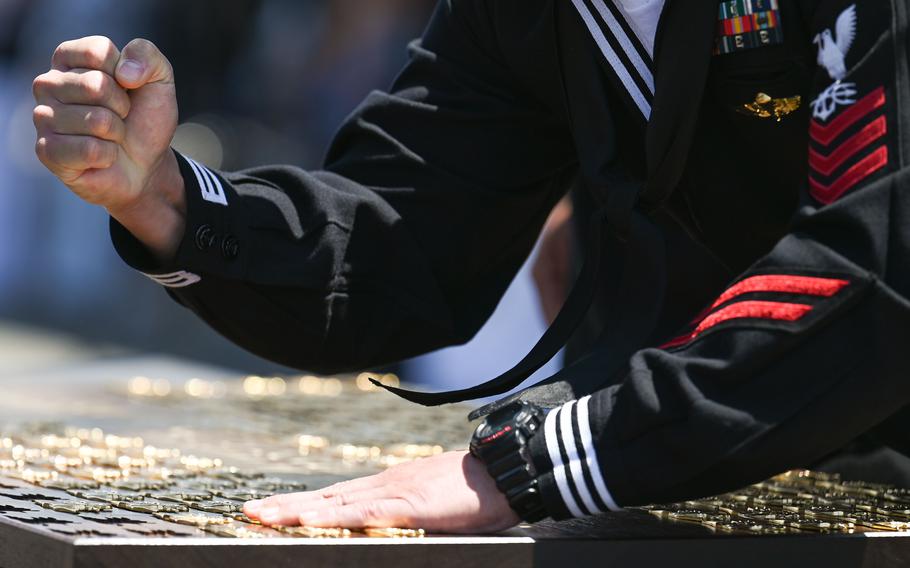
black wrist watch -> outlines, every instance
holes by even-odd
[[[543,426],[545,411],[541,408],[523,401],[511,404],[491,414],[476,430],[470,445],[470,452],[484,464],[499,489],[506,497],[511,508],[526,522],[536,522],[548,517],[538,488],[537,473],[532,461],[528,445],[530,440]]]

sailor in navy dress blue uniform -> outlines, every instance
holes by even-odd
[[[112,224],[114,243],[125,260],[166,287],[173,297],[235,343],[272,360],[313,371],[336,372],[367,368],[465,341],[484,323],[532,246],[551,208],[573,186],[591,197],[586,243],[587,261],[565,308],[541,343],[516,369],[477,388],[455,393],[398,393],[427,405],[504,392],[524,379],[572,333],[594,297],[604,300],[606,326],[589,354],[542,384],[481,410],[478,415],[503,408],[516,397],[549,409],[528,446],[546,513],[558,518],[723,492],[817,460],[867,432],[899,448],[906,445],[906,428],[897,428],[910,401],[910,267],[910,128],[910,71],[908,67],[908,5],[900,0],[666,0],[652,52],[611,0],[455,0],[441,3],[390,93],[373,92],[342,126],[320,172],[277,165],[228,174],[179,157],[188,192],[187,232],[173,265],[159,266],[121,226]]]

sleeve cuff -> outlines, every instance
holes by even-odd
[[[594,444],[590,423],[589,410],[590,395],[549,411],[545,419],[543,430],[531,439],[530,450],[538,476],[538,485],[547,511],[555,519],[588,516],[621,509],[606,486]]]
[[[110,229],[111,237],[115,250],[127,265],[159,284],[168,288],[184,288],[200,282],[202,279],[200,275],[184,270],[174,270],[174,266],[162,265],[150,252],[147,248],[118,222],[111,217],[110,222]]]
[[[157,261],[147,248],[115,220],[111,218],[110,231],[114,248],[127,265],[167,288],[184,288],[198,283],[208,274],[231,278],[240,278],[244,269],[241,253],[248,231],[241,227],[228,214],[229,206],[236,196],[227,180],[205,166],[175,151],[185,186],[187,207],[185,232],[173,263],[163,265]]]

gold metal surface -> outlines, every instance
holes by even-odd
[[[305,483],[224,466],[221,459],[187,455],[176,449],[163,450],[146,445],[141,438],[107,435],[97,429],[79,429],[58,434],[12,432],[0,440],[0,459],[8,458],[16,462],[8,471],[0,471],[0,487],[9,487],[7,494],[0,488],[0,498],[27,499],[47,511],[64,515],[61,519],[32,512],[30,522],[52,526],[70,523],[67,516],[82,516],[86,523],[99,522],[125,526],[140,525],[128,531],[153,537],[188,536],[165,527],[144,526],[146,519],[190,527],[207,535],[228,538],[349,538],[353,536],[377,538],[419,538],[425,534],[422,530],[391,528],[373,528],[360,531],[336,528],[264,526],[242,513],[244,502],[252,498],[260,499],[279,493],[306,490]],[[305,439],[306,446],[320,452],[330,452],[340,463],[375,459],[376,455],[393,456],[403,461],[436,454],[442,451],[441,446],[429,444],[397,444],[386,447],[343,444],[332,446],[321,436]],[[9,507],[20,515],[31,510]],[[62,459],[74,451],[81,457]],[[26,491],[27,484],[34,486],[35,492]],[[101,534],[98,529],[85,530]]]
[[[885,485],[841,480],[839,475],[800,470],[779,475],[767,481],[733,493],[676,504],[650,506],[641,508],[664,521],[700,524],[709,530],[725,533],[748,534],[824,533],[840,533],[902,531],[910,530],[910,495],[906,490]]]
[[[389,528],[354,530],[262,526],[242,513],[243,502],[306,489],[299,479],[325,475],[323,484],[377,472],[398,463],[466,447],[470,428],[464,420],[464,408],[421,410],[376,392],[367,380],[329,380],[308,376],[295,379],[253,377],[232,382],[154,379],[129,381],[129,387],[67,394],[63,385],[58,406],[42,401],[47,411],[61,417],[78,396],[129,411],[115,418],[104,418],[104,424],[120,424],[130,435],[116,436],[94,427],[85,417],[76,429],[49,425],[12,426],[0,434],[0,505],[0,515],[60,531],[156,537],[259,538],[421,538],[424,531]],[[910,490],[843,479],[833,475],[797,470],[730,494],[679,503],[641,508],[663,522],[699,526],[719,534],[851,533],[910,530]],[[759,97],[756,104],[770,106],[775,99]]]

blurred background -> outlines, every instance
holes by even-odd
[[[170,59],[176,71],[181,121],[174,145],[213,168],[231,170],[266,163],[287,163],[316,168],[337,126],[371,89],[386,89],[405,61],[407,41],[419,36],[433,7],[434,0],[78,0],[0,0],[0,320],[74,336],[80,341],[144,352],[168,353],[256,373],[280,372],[284,370],[230,345],[169,299],[158,286],[129,270],[111,250],[106,213],[77,200],[40,165],[33,153],[31,79],[47,70],[53,49],[64,40],[90,35],[106,35],[121,46],[136,36],[150,38]],[[395,368],[406,380],[452,386],[488,378],[517,361],[543,331],[542,320],[526,266],[492,320],[469,347],[448,350]]]

